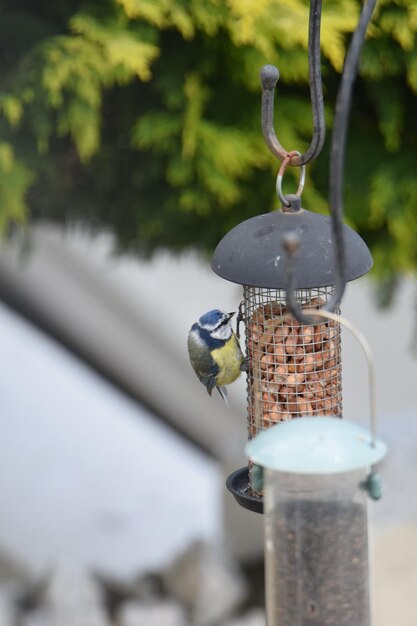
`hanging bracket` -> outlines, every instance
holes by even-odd
[[[313,135],[310,145],[304,154],[293,154],[289,165],[298,166],[304,165],[317,157],[320,153],[324,144],[325,134],[324,111],[320,62],[320,35],[322,0],[311,0],[310,8],[308,50],[309,64],[309,78],[313,120]],[[265,140],[271,152],[282,162],[289,152],[283,147],[276,135],[273,122],[274,114],[274,91],[279,78],[279,71],[274,65],[265,65],[261,71],[262,97],[262,129]]]

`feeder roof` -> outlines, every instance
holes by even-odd
[[[377,440],[373,446],[370,432],[366,429],[346,420],[329,417],[302,417],[286,422],[280,423],[270,429],[262,432],[247,444],[245,450],[250,460],[256,464],[266,468],[283,472],[309,474],[329,474],[347,472],[368,467],[378,462],[385,456],[386,450],[385,444]]]
[[[295,288],[308,288],[329,286],[336,283],[336,264],[331,217],[301,209],[295,212],[285,212],[278,210],[251,218],[239,224],[226,234],[215,249],[212,261],[212,268],[215,273],[229,281],[244,285],[268,288],[285,288],[287,283],[285,259],[286,255],[283,245],[283,235],[293,230],[300,241],[299,256],[295,271]],[[371,270],[373,262],[368,248],[360,236],[348,226],[344,225],[343,230],[345,241],[345,274],[347,282],[359,277]]]

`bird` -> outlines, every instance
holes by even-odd
[[[192,326],[188,335],[188,352],[191,364],[198,378],[205,386],[210,397],[215,386],[227,405],[227,392],[225,386],[235,381],[244,369],[245,360],[237,338],[232,328],[230,320],[236,313],[226,313],[218,309],[213,309],[202,315]]]

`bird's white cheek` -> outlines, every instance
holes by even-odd
[[[221,326],[216,330],[211,333],[211,335],[213,338],[222,340],[227,341],[231,336],[233,331],[232,330],[229,324],[225,326]]]

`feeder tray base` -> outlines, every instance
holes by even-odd
[[[243,507],[251,511],[263,514],[263,497],[254,495],[251,492],[250,488],[248,467],[244,467],[233,472],[227,479],[226,484],[227,489],[231,492],[237,502]]]

